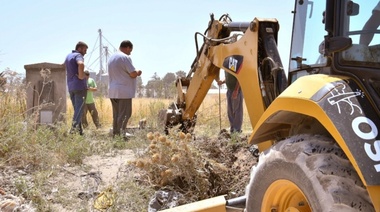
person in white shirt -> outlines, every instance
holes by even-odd
[[[111,101],[113,114],[113,136],[125,136],[127,124],[132,114],[132,100],[135,96],[137,85],[136,78],[142,74],[142,70],[137,70],[133,65],[130,55],[133,49],[133,45],[130,40],[125,40],[120,43],[119,51],[114,54],[109,58],[108,67],[109,79],[109,83],[108,94]]]

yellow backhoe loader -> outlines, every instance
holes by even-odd
[[[226,71],[237,78],[242,90],[253,131],[249,138],[249,143],[258,146],[260,153],[257,165],[253,167],[246,195],[235,200],[225,200],[222,196],[173,208],[167,211],[233,211],[234,205],[245,205],[239,210],[269,212],[294,211],[312,211],[316,212],[335,211],[380,211],[380,32],[377,28],[380,23],[380,18],[373,17],[380,13],[379,0],[295,0],[293,27],[288,72],[285,73],[277,47],[279,24],[275,18],[256,18],[248,22],[235,22],[226,14],[215,20],[213,14],[204,34],[196,33],[196,41],[197,55],[187,76],[176,81],[178,97],[165,112],[164,121],[167,130],[178,124],[181,130],[190,131],[195,127],[197,110],[220,71]],[[199,36],[204,42],[198,47]]]

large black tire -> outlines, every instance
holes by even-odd
[[[277,212],[284,211],[298,211],[333,212],[342,211],[346,212],[355,211],[375,211],[365,188],[358,175],[349,161],[341,149],[329,138],[320,136],[302,135],[298,135],[287,139],[278,143],[270,149],[260,155],[258,164],[252,170],[250,182],[247,188],[247,197],[246,208],[247,212],[266,211],[273,211]]]

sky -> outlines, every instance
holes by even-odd
[[[107,47],[111,53],[117,50],[122,40],[129,40],[135,45],[131,55],[134,66],[143,72],[141,76],[144,84],[151,79],[155,72],[161,78],[169,72],[174,73],[181,70],[188,73],[196,54],[195,37],[196,32],[204,33],[212,12],[217,20],[224,14],[228,13],[234,22],[251,22],[255,17],[266,18],[275,18],[279,21],[280,27],[278,45],[283,64],[286,69],[289,55],[293,16],[291,12],[294,7],[294,0],[288,0],[167,0],[163,1],[153,0],[132,1],[128,0],[84,0],[80,1],[70,0],[33,0],[29,1],[15,0],[0,0],[0,27],[1,31],[0,42],[0,72],[8,68],[21,74],[25,74],[24,65],[40,63],[44,62],[62,64],[66,56],[74,49],[77,41],[85,41],[90,46],[85,57],[86,69],[97,72],[100,68],[99,57],[99,28],[102,32],[103,46]],[[103,61],[107,60],[103,56]]]

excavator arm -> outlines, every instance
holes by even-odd
[[[231,18],[226,14],[221,16],[219,20],[215,20],[213,14],[204,35],[196,32],[195,37],[197,50],[197,54],[195,59],[187,76],[182,78],[177,78],[176,85],[178,94],[177,101],[172,103],[167,110],[162,110],[160,115],[165,125],[165,131],[174,126],[181,124],[180,129],[185,132],[191,132],[195,126],[196,120],[196,113],[208,92],[214,80],[218,78],[221,69],[231,74],[237,78],[242,89],[245,101],[249,108],[248,113],[253,127],[266,108],[286,87],[287,83],[277,48],[277,34],[279,27],[278,23],[276,19],[255,19],[250,22],[233,22]],[[203,44],[199,50],[197,36],[203,37]]]

